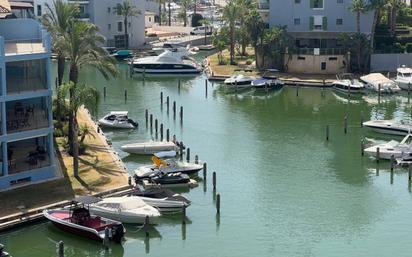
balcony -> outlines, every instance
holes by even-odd
[[[43,128],[47,128],[49,125],[49,121],[48,110],[46,102],[46,98],[40,97],[41,98],[36,98],[18,101],[11,101],[6,103],[6,121],[7,133],[13,133]]]
[[[315,55],[315,52],[317,54],[316,55],[345,55],[346,53],[345,49],[339,48],[297,48],[294,52],[294,54],[301,55]],[[319,49],[319,54],[317,52],[318,51],[314,49]]]
[[[7,94],[9,94],[25,92],[41,90],[48,90],[47,75],[47,71],[46,59],[39,59],[37,60],[19,61],[6,63],[6,78]]]
[[[40,23],[33,19],[0,19],[0,55],[10,56],[17,55],[31,54],[46,53],[50,52],[51,39],[49,35],[46,30],[41,27]]]
[[[33,138],[12,142],[8,143],[7,148],[8,168],[8,172],[10,175],[43,167],[50,166],[50,156],[48,150],[48,140],[49,140],[47,136],[43,136],[41,137]]]

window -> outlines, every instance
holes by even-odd
[[[117,22],[117,24],[118,32],[122,32],[123,28],[122,26],[122,22]]]
[[[131,22],[128,22],[128,26],[130,29],[131,25]]]
[[[310,18],[309,27],[310,25],[310,30],[326,30],[327,28],[327,17],[323,16],[316,15],[318,16],[311,16]]]
[[[42,6],[41,5],[37,5],[37,16],[41,16],[42,14]]]
[[[310,0],[310,8],[315,9],[323,9],[323,0]]]
[[[117,4],[116,9],[117,15],[121,15],[121,4]]]
[[[148,17],[148,21],[151,22],[151,17]]]
[[[111,24],[108,24],[108,30],[111,30]]]
[[[329,57],[329,61],[337,61],[337,57]]]
[[[326,70],[326,62],[321,62],[321,70]]]
[[[337,0],[337,3],[343,3],[343,0]]]
[[[294,21],[294,25],[300,25],[300,18],[295,18]]]
[[[343,19],[339,18],[337,19],[336,20],[336,25],[343,25]]]
[[[109,7],[108,6],[107,11],[110,15],[111,11],[111,8]]]
[[[294,0],[295,4],[300,4],[302,2],[299,0]]]
[[[305,60],[307,58],[300,56],[298,56],[297,59],[300,60]]]

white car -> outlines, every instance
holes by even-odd
[[[192,35],[203,35],[205,34],[205,30],[207,30],[206,34],[210,35],[211,33],[212,35],[212,27],[206,26],[197,26],[199,27],[194,27],[190,33]]]

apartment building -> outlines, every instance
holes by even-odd
[[[98,26],[101,34],[106,38],[107,42],[106,41],[107,46],[114,46],[118,48],[124,47],[125,43],[125,31],[123,17],[114,11],[116,6],[121,4],[126,0],[64,0],[69,3],[78,4],[81,12],[79,19],[91,22]],[[135,17],[129,17],[127,27],[129,38],[129,47],[134,48],[143,45],[145,41],[145,16],[146,0],[129,0],[131,4],[135,6],[140,10],[140,14]],[[52,7],[52,0],[34,0],[34,14],[39,18],[47,11],[46,4]]]
[[[54,157],[53,140],[52,97],[52,92],[50,71],[51,61],[51,40],[49,35],[35,19],[0,19],[0,145],[0,190],[10,189],[16,186],[39,182],[56,178],[56,162]]]
[[[298,55],[293,55],[291,59],[287,58],[288,62],[289,71],[294,72],[321,73],[330,73],[345,72],[348,67],[347,61],[348,59],[347,53],[344,52],[338,38],[340,33],[345,32],[357,32],[356,14],[349,10],[352,0],[259,0],[258,6],[263,18],[265,13],[267,14],[266,19],[270,26],[282,25],[287,27],[287,30],[295,40],[296,46],[298,51]],[[360,32],[368,35],[371,33],[373,20],[373,11],[361,15],[360,26]]]

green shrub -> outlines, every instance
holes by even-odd
[[[253,62],[253,60],[251,59],[247,59],[245,63],[247,65],[251,65]]]
[[[60,129],[56,129],[58,128],[54,129],[54,136],[55,138],[59,137],[63,137],[64,135],[63,131]]]

